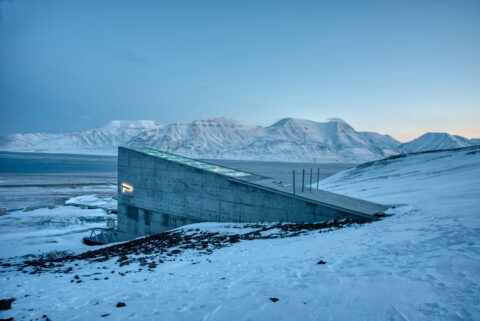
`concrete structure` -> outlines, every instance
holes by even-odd
[[[277,182],[270,178],[223,167],[147,148],[126,148],[120,147],[118,155],[118,209],[119,215],[118,232],[126,238],[153,234],[188,224],[199,222],[267,222],[272,221],[295,222],[316,222],[348,217],[360,221],[375,220],[374,214],[386,211],[386,206],[324,191],[316,190],[301,192],[301,186],[297,185],[297,191],[294,196],[292,186]]]

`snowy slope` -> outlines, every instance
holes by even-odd
[[[390,150],[394,152],[395,152],[397,148],[401,143],[389,135],[384,135],[374,132],[360,132],[360,134],[364,137],[369,140],[372,145],[377,146],[383,149]]]
[[[135,146],[146,146],[190,157],[203,158],[226,158],[225,155],[232,151],[241,155],[246,153],[247,159],[250,151],[244,150],[244,145],[253,140],[260,139],[263,134],[263,128],[243,125],[237,121],[225,118],[211,118],[213,119],[199,120],[187,124],[181,123],[168,124],[163,130],[157,130],[149,131],[131,140],[128,145]]]
[[[480,145],[480,138],[472,138],[471,140],[470,138],[470,143],[473,145]]]
[[[0,149],[6,151],[52,152],[95,154],[102,154],[111,155],[116,153],[118,145],[125,145],[134,137],[147,130],[158,128],[162,126],[154,121],[142,120],[140,121],[112,121],[99,128],[66,134],[48,134],[44,133],[24,134],[11,134],[3,135],[0,140]]]
[[[435,150],[450,149],[459,148],[476,145],[473,140],[470,140],[464,137],[456,135],[451,135],[447,133],[434,133],[430,132],[423,135],[407,143],[401,144],[398,149],[405,152],[419,152],[431,150]]]
[[[368,224],[351,226],[327,232],[314,231],[295,237],[233,242],[229,246],[218,249],[207,243],[210,255],[201,254],[201,250],[192,249],[151,257],[157,264],[119,263],[140,256],[134,251],[124,258],[113,257],[101,262],[80,260],[67,263],[59,273],[28,274],[4,267],[0,279],[0,287],[5,298],[15,297],[11,310],[0,312],[0,318],[35,319],[45,314],[53,320],[94,320],[104,316],[106,320],[380,320],[480,320],[480,273],[480,146],[460,150],[425,153],[374,162],[336,174],[321,183],[322,188],[397,206],[389,211],[393,216]],[[236,224],[205,223],[187,226],[178,230],[185,235],[208,233],[249,233],[251,228]],[[116,308],[118,302],[126,303],[126,307]],[[36,252],[38,246],[31,245]],[[326,264],[317,264],[321,260]]]

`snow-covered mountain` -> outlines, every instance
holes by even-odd
[[[246,126],[236,121],[224,118],[211,119],[195,121],[189,124],[171,124],[162,129],[155,129],[141,134],[130,141],[129,146],[145,146],[194,158],[214,158],[260,160],[295,161],[340,162],[361,162],[381,158],[396,153],[395,149],[400,143],[389,136],[373,133],[358,132],[345,122],[340,120],[333,120],[325,122],[287,118],[281,120],[268,127],[252,126]]]
[[[401,151],[406,152],[419,152],[431,150],[438,150],[459,148],[471,146],[478,145],[478,139],[468,139],[464,137],[455,135],[451,135],[447,133],[437,133],[429,132],[407,143],[402,144],[397,148]]]
[[[20,134],[8,134],[0,136],[0,150],[9,151],[51,152],[98,154],[103,154],[110,155],[115,154],[119,145],[126,145],[133,138],[146,131],[163,127],[154,121],[144,120],[139,121],[112,121],[101,127],[83,131],[65,134],[34,133]]]
[[[235,120],[224,118],[214,118],[203,120],[197,120],[190,123],[174,123],[163,126],[153,121],[113,121],[100,128],[65,134],[32,133],[28,134],[9,134],[0,136],[0,150],[8,151],[58,152],[84,154],[98,154],[115,155],[119,146],[144,146],[195,158],[257,160],[358,163],[377,159],[404,152],[412,152],[463,147],[480,144],[479,139],[470,140],[464,137],[438,133],[428,133],[408,143],[402,144],[390,136],[372,132],[358,132],[343,120],[337,118],[322,122],[291,118],[286,118],[266,127],[245,125]]]
[[[225,118],[214,118],[186,123],[175,123],[164,126],[152,121],[113,121],[100,128],[68,134],[11,134],[3,136],[0,140],[0,149],[10,151],[56,152],[101,154],[115,154],[117,146],[144,146],[195,158],[207,158],[290,161],[344,162],[361,162],[385,157],[396,153],[395,148],[401,143],[387,135],[368,132],[358,132],[345,122],[339,119],[333,119],[326,122],[319,122],[290,118],[283,119],[267,127],[244,125],[237,121]]]

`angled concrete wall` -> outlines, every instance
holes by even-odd
[[[195,222],[265,222],[272,221],[295,222],[316,222],[338,218],[353,217],[350,213],[322,205],[266,188],[260,188],[247,182],[213,172],[145,154],[131,149],[119,148],[118,160],[118,182],[119,232],[127,237],[132,237],[153,234]],[[132,191],[122,190],[122,183],[133,187]]]

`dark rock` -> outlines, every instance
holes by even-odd
[[[317,230],[321,233],[348,226],[354,223],[362,224],[362,222],[349,219],[314,223],[296,223],[256,224],[245,224],[241,227],[255,229],[247,233],[224,235],[217,232],[201,232],[191,235],[185,235],[184,231],[168,231],[142,238],[75,255],[67,252],[57,252],[53,254],[45,254],[24,256],[24,261],[20,263],[8,263],[0,260],[0,267],[16,267],[19,272],[37,274],[49,271],[56,273],[65,273],[74,272],[70,267],[66,269],[65,265],[72,263],[77,267],[80,260],[89,263],[103,262],[107,260],[113,260],[118,265],[125,265],[137,263],[141,266],[147,266],[153,259],[157,265],[167,261],[181,260],[175,255],[182,253],[182,249],[192,249],[198,251],[199,255],[209,255],[218,249],[230,246],[234,243],[251,240],[293,237]],[[264,231],[275,231],[265,236]],[[205,262],[212,262],[208,258]],[[121,277],[126,275],[120,272]],[[112,274],[117,271],[113,270]]]
[[[111,314],[102,314],[101,317],[106,317],[110,315]]]
[[[127,260],[122,262],[118,265],[121,267],[127,265],[131,264],[130,263],[130,262],[131,261]]]
[[[79,280],[80,279],[79,275],[75,275],[74,278],[74,279]]]
[[[372,215],[378,218],[383,218],[393,216],[393,214],[379,213],[375,213],[377,214]]]
[[[316,263],[318,264],[326,264],[326,262],[322,260],[321,260]]]
[[[118,302],[116,305],[116,307],[125,307],[126,305],[126,304],[122,302]]]
[[[272,302],[276,302],[280,300],[277,298],[272,297],[268,299],[272,301]]]
[[[16,301],[15,300],[15,298],[12,298],[8,299],[1,299],[0,302],[0,310],[7,310],[11,309],[12,302]]]

